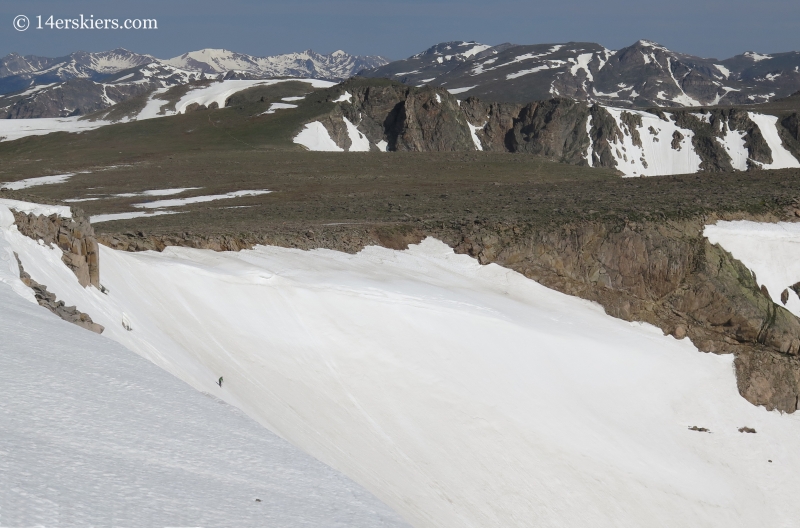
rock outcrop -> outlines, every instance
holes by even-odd
[[[36,299],[39,305],[46,308],[57,316],[66,321],[96,333],[101,334],[104,330],[103,326],[93,322],[89,315],[80,311],[74,306],[66,306],[64,302],[57,300],[56,295],[48,291],[46,286],[34,281],[25,270],[17,254],[15,253],[20,274],[20,278],[22,282],[33,290]]]
[[[466,152],[480,150],[531,154],[564,163],[616,169],[629,176],[683,173],[702,171],[761,170],[774,162],[772,148],[765,139],[765,133],[750,117],[749,111],[735,108],[673,109],[666,113],[656,107],[645,112],[621,110],[562,97],[528,103],[488,103],[472,97],[461,101],[444,89],[431,87],[416,88],[384,80],[352,79],[329,90],[328,102],[336,103],[330,112],[318,118],[336,144],[346,151],[351,147],[346,119],[365,135],[374,151],[382,143],[388,151],[443,151]],[[800,119],[795,111],[774,124],[784,148],[800,161]],[[351,95],[346,101],[340,98],[345,93]]]
[[[73,271],[82,286],[93,285],[100,289],[99,260],[99,249],[92,226],[79,210],[73,208],[73,218],[63,218],[57,215],[46,217],[18,212],[14,212],[16,226],[22,234],[37,241],[41,240],[46,244],[53,244],[57,246],[63,251],[62,260],[69,269]]]

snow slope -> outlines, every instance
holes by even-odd
[[[393,512],[358,485],[263,428],[242,413],[218,399],[226,388],[201,393],[111,340],[64,322],[33,302],[32,294],[17,278],[16,264],[4,243],[0,249],[0,382],[4,388],[0,406],[0,526],[237,526],[398,527],[407,525]],[[28,293],[29,300],[15,294],[9,281]]]
[[[605,107],[614,119],[618,128],[623,134],[622,140],[615,138],[610,142],[612,157],[617,161],[617,168],[627,176],[651,176],[694,173],[699,171],[702,160],[696,152],[692,142],[694,135],[692,130],[680,127],[673,121],[670,113],[664,113],[669,121],[664,121],[652,113],[619,108]],[[800,163],[783,145],[778,132],[777,116],[748,112],[749,117],[758,127],[772,152],[773,164],[762,164],[763,168],[775,169],[800,167]],[[745,145],[743,132],[726,128],[725,136],[716,139],[730,157],[732,167],[736,170],[747,170],[749,152]],[[623,121],[621,117],[623,112],[639,116],[643,125],[630,128]],[[683,138],[677,143],[678,149],[673,148],[673,135],[677,132]],[[634,144],[634,128],[641,141],[641,146]],[[707,121],[708,115],[694,114],[699,118]],[[587,160],[591,161],[591,154],[587,151]]]
[[[175,106],[175,113],[184,113],[187,106],[193,103],[208,106],[215,102],[220,108],[224,108],[226,100],[235,93],[256,86],[266,86],[284,82],[304,82],[309,84],[314,88],[327,88],[335,85],[334,82],[311,79],[276,79],[272,80],[227,80],[211,84],[210,86],[189,91]]]
[[[327,130],[322,123],[318,121],[314,121],[305,125],[303,130],[293,138],[293,142],[304,146],[312,151],[327,151],[340,152],[344,150],[334,142]]]
[[[718,244],[746,266],[755,274],[758,284],[766,287],[774,303],[783,306],[780,299],[783,291],[788,289],[789,297],[785,307],[795,315],[800,317],[800,298],[790,287],[800,281],[800,224],[783,222],[771,224],[748,221],[719,221],[714,225],[705,226],[704,234],[712,244]]]
[[[611,150],[612,156],[617,161],[617,168],[627,176],[650,176],[693,173],[699,171],[701,160],[694,150],[692,143],[693,131],[679,127],[672,121],[665,121],[654,115],[646,112],[620,109],[608,107],[606,109],[616,121],[617,126],[623,133],[623,141],[614,139]],[[642,125],[635,127],[641,140],[641,147],[634,144],[632,136],[633,134],[622,121],[621,116],[623,111],[641,116]],[[680,150],[672,149],[673,134],[677,131],[685,137],[680,143]],[[650,128],[656,131],[656,135],[651,132]],[[666,114],[669,120],[671,114]]]
[[[764,168],[775,169],[800,167],[800,162],[784,147],[777,130],[777,124],[778,118],[774,116],[748,112],[750,119],[757,124],[769,146],[772,153],[773,162],[770,164],[763,164]]]
[[[101,281],[111,294],[81,288],[60,261],[60,251],[40,246],[11,229],[0,230],[0,241],[16,250],[32,277],[106,327],[106,335],[203,391],[217,394],[293,444],[364,485],[416,526],[615,526],[793,526],[800,512],[795,496],[800,472],[800,453],[793,447],[800,432],[800,416],[770,413],[750,405],[737,394],[731,356],[702,355],[690,343],[663,336],[656,328],[609,318],[597,305],[558,293],[496,265],[484,266],[430,238],[404,252],[372,247],[357,254],[264,247],[232,254],[173,247],[162,252],[120,253],[101,247]],[[223,392],[213,383],[221,374],[226,378]],[[755,427],[757,434],[738,433],[742,426]],[[711,434],[688,430],[694,425],[711,429]],[[122,327],[123,316],[131,323],[131,332]]]

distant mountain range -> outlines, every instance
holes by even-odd
[[[407,59],[391,62],[380,56],[358,56],[339,51],[325,55],[311,51],[260,57],[218,49],[203,49],[165,60],[120,49],[98,53],[77,52],[64,57],[52,58],[11,54],[0,59],[0,118],[62,117],[92,113],[144,93],[194,81],[232,79],[261,79],[279,77],[314,78],[338,82],[356,75],[377,78],[384,77],[414,86],[429,85],[443,87],[463,100],[473,95],[484,101],[522,103],[559,97],[622,108],[717,106],[762,103],[800,91],[800,51],[768,55],[750,52],[723,60],[701,58],[672,51],[654,42],[643,40],[615,52],[595,43],[579,43],[526,45],[504,44],[493,46],[471,42],[445,42]]]
[[[724,60],[702,58],[674,52],[654,42],[642,40],[615,52],[595,43],[580,43],[525,45],[504,44],[492,46],[471,42],[449,42],[438,44],[417,55],[362,72],[365,77],[384,77],[417,86],[428,84],[443,87],[462,98],[476,96],[488,101],[521,103],[561,96],[577,100],[626,107],[672,107],[761,103],[790,95],[800,89],[800,51],[767,55],[749,52]]]
[[[355,56],[340,50],[327,55],[308,50],[303,52],[265,57],[258,57],[217,49],[207,49],[191,52],[166,60],[121,49],[97,53],[76,52],[64,57],[52,58],[11,54],[0,59],[0,95],[0,114],[0,118],[66,117],[72,115],[83,115],[106,108],[142,93],[204,79],[258,79],[276,77],[298,77],[338,81],[346,79],[366,68],[373,68],[389,63],[387,59],[376,56]]]

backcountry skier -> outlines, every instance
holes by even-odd
[[[221,376],[218,381],[218,386],[219,384],[220,388],[222,387],[223,379],[223,377]]]

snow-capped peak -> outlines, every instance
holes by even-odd
[[[653,41],[641,39],[635,44],[641,47],[647,47],[657,49],[663,51],[670,51],[669,49]]]
[[[240,71],[263,77],[289,76],[298,77],[311,77],[338,80],[349,78],[363,69],[382,65],[388,63],[386,59],[379,57],[351,55],[342,50],[338,50],[328,55],[317,53],[310,49],[302,52],[263,57],[258,57],[229,51],[222,49],[204,49],[186,53],[162,62],[175,67],[207,73],[222,73],[230,71]]]
[[[748,58],[752,59],[754,62],[758,62],[764,60],[772,58],[772,55],[760,54],[752,51],[748,51],[743,54],[743,55]]]

